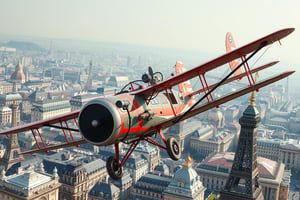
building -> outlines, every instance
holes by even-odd
[[[210,110],[209,111],[207,115],[207,118],[208,124],[213,126],[214,128],[215,129],[220,129],[224,127],[225,119],[224,115],[223,114],[219,108],[215,108]],[[215,130],[213,131],[216,132]]]
[[[107,85],[112,87],[121,88],[125,86],[129,81],[128,76],[111,76],[108,81]]]
[[[126,162],[123,167],[123,170],[125,170],[129,173],[131,178],[132,178],[133,183],[137,182],[142,176],[148,173],[148,163],[147,159],[139,154],[135,154],[133,152]],[[100,149],[100,158],[104,160],[106,160],[111,156],[115,156],[114,150],[110,147],[103,147],[101,148]],[[124,156],[126,151],[123,151],[121,146],[120,151],[120,160],[122,160]]]
[[[170,183],[172,179],[172,177],[168,176],[160,175],[149,173],[139,179],[131,188],[131,196],[133,199],[158,200],[163,199],[163,193]]]
[[[98,183],[96,183],[90,191],[88,197],[89,200],[119,200],[120,198],[120,189],[114,185],[110,183],[106,183],[100,182]]]
[[[2,94],[11,93],[13,90],[13,84],[9,82],[5,81],[1,81],[0,84],[0,94]]]
[[[289,140],[284,142],[283,141],[280,145],[279,152],[279,162],[281,162],[285,164],[287,169],[300,169],[300,145],[299,140]]]
[[[197,200],[204,200],[204,193],[206,189],[203,185],[200,179],[200,177],[197,173],[192,167],[193,161],[189,155],[186,161],[182,166],[182,168],[176,171],[170,183],[163,193],[163,199],[168,200],[194,199]]]
[[[215,191],[220,192],[224,187],[228,178],[233,163],[234,157],[234,153],[230,152],[225,152],[219,153],[215,152],[210,155],[196,167],[196,172],[200,175],[203,185],[210,191]],[[278,198],[284,196],[280,191],[289,191],[290,177],[290,173],[284,170],[285,166],[283,163],[276,162],[262,157],[258,157],[258,162],[259,182],[262,188],[264,199],[275,199],[273,200],[282,199],[288,199],[288,197],[282,198]]]
[[[43,170],[34,170],[30,167],[28,170],[19,172],[19,173],[8,176],[5,176],[5,172],[3,169],[0,176],[0,198],[3,200],[7,200],[11,199],[18,200],[59,200],[59,196],[58,196],[60,184],[58,179],[57,170],[54,170],[53,175],[43,172]]]
[[[176,161],[175,161],[170,158],[166,158],[162,159],[162,162],[168,166],[169,170],[169,175],[171,176],[175,175],[174,174],[178,169],[180,167],[185,163],[185,160],[184,159],[180,159]]]
[[[81,109],[82,106],[89,101],[96,99],[100,97],[100,95],[96,93],[84,93],[86,94],[81,94],[74,96],[70,99],[71,111],[73,111]]]
[[[134,183],[138,181],[141,177],[148,173],[148,161],[140,156],[134,156],[132,153],[131,157],[129,157],[124,166],[124,167],[128,172],[132,178],[133,182]]]
[[[54,167],[58,169],[58,173],[60,180],[61,185],[59,191],[59,199],[73,200],[82,199],[88,199],[88,193],[95,184],[102,180],[106,180],[108,175],[106,171],[105,162],[100,159],[96,159],[85,155],[83,156],[79,153],[71,153],[65,150],[57,153],[53,152],[49,152],[48,154],[36,154],[36,156],[43,159],[43,163],[45,167],[45,171],[48,172],[53,171]]]
[[[170,176],[170,172],[168,171],[170,171],[168,166],[162,162],[154,168],[153,174],[168,176]]]
[[[5,125],[11,124],[12,116],[12,112],[11,108],[10,108],[7,106],[4,106],[0,107],[0,124],[3,126],[7,126]]]
[[[205,125],[205,126],[199,129],[194,131],[190,140],[190,148],[195,155],[197,155],[196,159],[201,160],[209,155],[210,153],[215,152],[225,152],[231,149],[232,143],[234,140],[235,136],[236,135],[228,131],[219,131],[216,133],[214,132],[214,128],[208,125]]]
[[[0,97],[0,106],[11,106],[14,102],[19,105],[20,104],[22,100],[22,96],[20,94],[16,93],[11,93],[7,94],[1,94]]]
[[[178,142],[182,151],[186,150],[185,149],[189,150],[190,148],[190,146],[192,134],[195,130],[202,128],[200,127],[202,126],[200,121],[187,121],[183,122],[180,122],[175,124],[169,128],[165,134],[166,137],[174,137]]]
[[[130,193],[130,189],[132,185],[132,177],[131,179],[130,175],[127,170],[123,170],[123,175],[120,180],[115,180],[111,178],[108,179],[109,183],[111,183],[118,187],[120,190],[120,199],[129,199]]]
[[[11,75],[11,81],[20,83],[24,83],[25,81],[25,76],[23,72],[23,67],[20,62],[20,59],[19,61],[15,68],[15,72]]]
[[[289,140],[268,139],[262,138],[258,138],[257,143],[257,148],[258,156],[264,157],[285,164],[286,169],[300,169],[300,145],[298,140],[289,139]]]
[[[65,99],[46,99],[38,101],[37,101],[33,103],[31,111],[32,111],[31,116],[31,122],[48,119],[54,117],[58,115],[69,113],[71,110],[69,100]]]
[[[69,164],[65,165],[64,169],[62,173],[60,182],[62,184],[59,191],[59,195],[60,199],[67,199],[71,200],[84,199],[88,199],[88,193],[93,186],[99,181],[103,179],[103,177],[107,175],[104,162],[101,160],[95,160],[88,163],[77,162],[73,162]]]
[[[240,109],[238,105],[232,105],[226,109],[224,113],[224,115],[226,122],[232,122],[237,120],[240,113],[239,109],[240,111]]]
[[[148,142],[142,142],[138,144],[134,151],[134,153],[136,156],[140,156],[145,159],[147,160],[148,164],[148,172],[152,172],[156,166],[160,163],[160,151],[158,147],[151,145],[150,146]],[[124,150],[128,151],[128,146],[123,148],[125,149]]]

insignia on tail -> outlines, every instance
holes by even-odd
[[[236,45],[232,35],[229,31],[226,35],[225,41],[226,51],[227,52],[229,52],[235,49],[236,49]],[[235,60],[229,62],[229,67],[230,65],[231,70],[234,70],[240,63],[239,59],[235,59]],[[241,74],[242,72],[240,67],[238,70],[234,72],[234,74],[235,76]],[[240,80],[243,78],[238,79]]]

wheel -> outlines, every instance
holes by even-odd
[[[116,180],[120,179],[122,177],[123,173],[122,171],[122,167],[119,167],[118,169],[118,162],[116,158],[112,156],[108,158],[106,164],[107,171],[111,178],[115,179]]]
[[[166,144],[167,152],[170,158],[174,160],[179,160],[181,157],[181,151],[180,146],[178,142],[175,138],[171,137],[167,139]]]

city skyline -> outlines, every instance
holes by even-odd
[[[269,0],[240,3],[234,0],[223,2],[204,2],[192,1],[185,3],[178,1],[160,1],[142,2],[134,0],[124,2],[112,1],[49,1],[42,1],[30,0],[25,2],[13,0],[14,1],[1,1],[0,17],[8,20],[1,20],[0,25],[2,34],[33,36],[44,37],[56,39],[61,38],[77,40],[97,41],[155,46],[169,48],[189,50],[213,53],[224,53],[224,40],[226,32],[232,32],[238,47],[265,35],[284,28],[293,27],[297,29],[289,39],[281,41],[285,48],[272,48],[272,53],[265,55],[278,59],[298,64],[297,53],[300,35],[297,30],[300,26],[298,10],[300,3],[295,0],[285,2],[281,0],[273,1]]]
[[[0,169],[3,169],[0,178],[0,196],[7,199],[27,195],[29,199],[34,199],[29,194],[37,196],[41,199],[49,194],[55,199],[85,199],[96,200],[103,197],[110,199],[134,199],[138,198],[161,199],[203,199],[207,197],[213,199],[224,189],[236,156],[242,158],[239,152],[248,151],[249,147],[232,154],[239,148],[239,139],[250,144],[254,139],[257,143],[247,146],[256,148],[258,175],[265,199],[298,199],[300,194],[300,144],[300,106],[297,75],[261,89],[252,96],[249,103],[250,93],[224,104],[220,100],[249,85],[247,78],[224,85],[214,91],[208,103],[206,99],[188,115],[189,119],[170,127],[151,139],[149,135],[135,135],[135,130],[151,130],[151,124],[156,127],[155,132],[163,127],[157,125],[165,113],[174,114],[164,122],[173,123],[172,117],[181,115],[178,105],[185,105],[186,89],[178,94],[176,84],[169,90],[153,91],[150,99],[130,95],[139,92],[160,86],[160,80],[172,81],[174,70],[184,71],[183,63],[190,69],[225,53],[225,33],[213,32],[222,35],[222,41],[213,41],[220,44],[220,54],[217,49],[210,53],[208,48],[201,46],[206,52],[168,47],[143,44],[135,44],[112,42],[93,42],[83,39],[60,39],[39,35],[28,37],[0,33],[0,123],[2,127],[0,151]],[[257,76],[261,82],[280,72],[297,69],[296,65],[284,56],[291,52],[291,48],[285,44],[291,43],[294,33],[289,37],[282,40],[282,48],[278,43],[272,48],[265,48],[248,63],[252,69],[275,60],[281,60],[276,66],[264,70]],[[208,85],[216,83],[230,71],[229,64],[225,64],[205,74]],[[17,157],[17,152],[30,152],[53,145],[65,149],[56,152],[44,153],[45,149],[31,156]],[[197,81],[185,81],[183,87],[195,91],[202,88],[201,80],[204,75],[197,74],[194,68]],[[14,129],[13,133],[17,133],[9,141],[5,135],[15,124],[31,127],[29,132]],[[122,113],[120,134],[116,134],[118,130],[109,133],[110,129],[107,125],[116,124],[119,120],[118,113]],[[260,35],[244,42],[249,43],[282,28],[262,33],[249,31],[252,36]],[[147,82],[152,76],[144,76],[148,66],[152,67],[154,81]],[[110,145],[102,141],[103,136],[119,142]],[[115,174],[115,161],[117,155],[122,162]],[[67,142],[81,144],[79,148],[65,146]],[[30,185],[37,185],[29,190],[27,184],[19,185],[20,178]],[[273,49],[285,50],[285,54],[277,56]],[[95,130],[87,131],[80,128],[90,124]],[[252,126],[253,139],[249,140],[250,131],[247,126]],[[128,109],[127,98],[131,101],[134,109]],[[159,135],[164,134],[168,138],[164,143]],[[238,36],[234,33],[235,41],[241,46]],[[203,32],[208,36],[207,42],[215,36]],[[160,151],[158,146],[152,146],[157,143],[164,145]],[[200,113],[190,118],[197,108]],[[147,80],[139,83],[142,74]],[[115,139],[116,135],[124,136],[122,140]],[[137,143],[146,137],[148,142]],[[199,109],[206,108],[211,110],[203,112]],[[61,34],[58,29],[53,29],[57,34]],[[125,141],[129,134],[131,141]],[[138,84],[128,84],[131,80]],[[39,178],[32,180],[32,175]],[[33,127],[30,123],[40,125]],[[30,14],[30,10],[22,8]],[[65,1],[60,6],[65,7]],[[203,97],[204,93],[196,96]],[[86,119],[93,119],[89,123]],[[170,147],[177,147],[170,151]],[[192,188],[188,192],[185,188]],[[84,112],[90,108],[90,112]]]

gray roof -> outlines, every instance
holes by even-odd
[[[22,96],[18,93],[11,93],[7,94],[0,94],[0,100],[10,101],[17,100],[22,100]]]
[[[14,175],[8,178],[7,181],[8,182],[18,187],[31,189],[39,186],[48,182],[52,180],[52,177],[49,175],[47,175],[32,171],[25,171],[19,174],[15,175]]]
[[[7,106],[2,106],[4,107],[0,107],[0,112],[11,111],[13,110]]]
[[[163,176],[150,173],[149,173],[145,175],[140,178],[138,182],[151,183],[149,184],[161,185],[167,187],[171,181],[172,179],[172,177],[170,176]]]
[[[100,182],[101,183],[96,183],[89,193],[89,195],[98,197],[100,196],[104,196],[106,200],[107,199],[113,199],[115,193],[119,193],[120,191],[120,189],[114,185],[110,183],[106,183]]]

